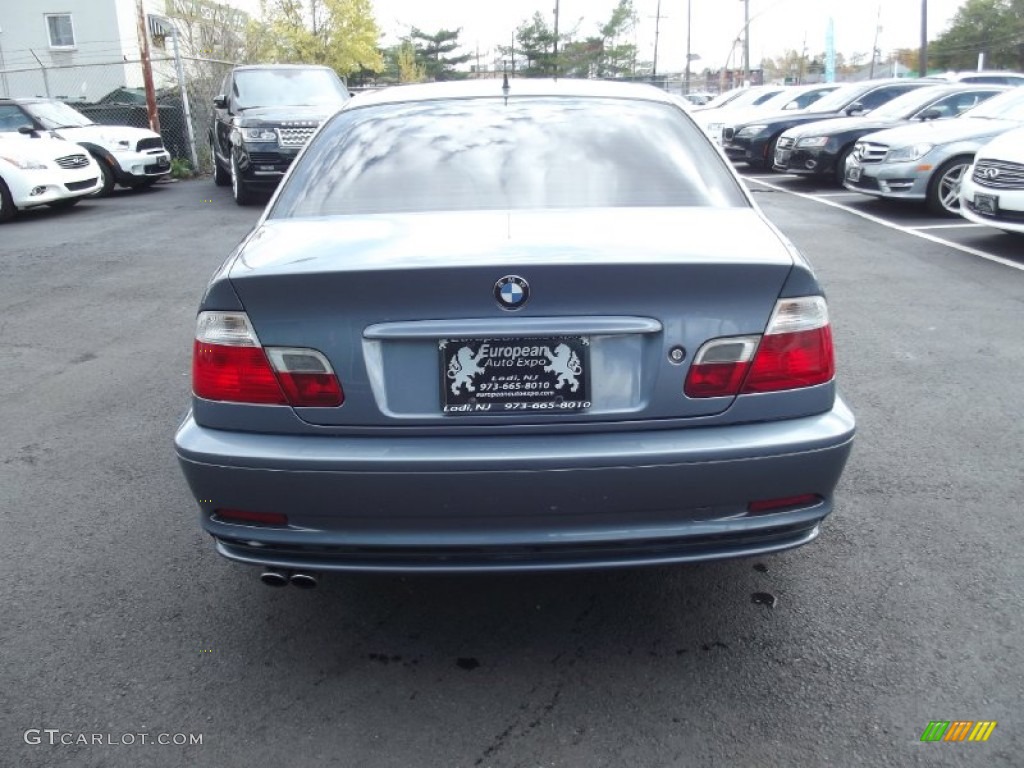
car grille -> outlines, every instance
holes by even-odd
[[[151,138],[146,138],[139,140],[136,146],[136,151],[142,152],[143,151],[155,149],[163,149],[164,146],[161,137],[153,137]]]
[[[777,149],[790,149],[794,146],[795,142],[795,138],[783,136],[778,139],[777,145]]]
[[[277,131],[280,145],[284,147],[301,147],[305,145],[316,130],[316,127],[303,127],[301,128],[278,128]]]
[[[97,178],[95,177],[90,179],[82,181],[72,182],[65,185],[69,191],[77,191],[90,188],[96,184]]]
[[[66,169],[73,169],[86,167],[89,165],[89,161],[86,155],[82,154],[76,154],[58,158],[56,161],[59,167]]]
[[[1024,164],[990,160],[981,160],[976,163],[972,177],[973,181],[981,186],[997,189],[1012,190],[1019,190],[1024,189]]]
[[[282,162],[282,158],[281,155],[275,152],[249,152],[249,159],[251,164],[276,164]]]
[[[864,142],[858,142],[855,146],[853,156],[862,164],[874,164],[881,163],[887,154],[889,149],[887,145]]]

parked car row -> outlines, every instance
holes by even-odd
[[[171,171],[170,157],[159,134],[143,128],[97,124],[70,106],[58,100],[39,98],[0,98],[0,139],[3,148],[0,154],[0,221],[11,219],[17,210],[39,206],[66,207],[73,205],[83,196],[106,197],[117,185],[134,189],[149,187]]]
[[[783,108],[783,102],[801,93],[787,90],[761,102],[770,109],[749,106],[740,111],[721,105],[693,116],[713,138],[718,129],[723,150],[731,159],[756,168],[833,181],[849,190],[877,197],[923,202],[932,214],[952,216],[960,215],[1011,231],[1021,231],[1018,196],[1024,175],[1012,131],[1024,127],[1024,87],[1024,74],[983,72],[955,74],[912,80],[887,80],[839,86],[802,108]],[[984,155],[985,165],[975,166],[976,153],[994,139],[1008,133],[1012,137],[995,145],[996,156]]]

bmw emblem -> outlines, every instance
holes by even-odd
[[[517,310],[526,305],[530,295],[530,287],[526,280],[516,275],[508,275],[497,281],[494,287],[494,296],[500,306],[507,310]]]

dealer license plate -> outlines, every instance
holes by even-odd
[[[980,193],[976,193],[974,197],[974,205],[977,212],[983,214],[996,215],[999,209],[998,202],[998,196]]]
[[[862,168],[857,166],[847,168],[846,175],[847,180],[853,183],[859,182],[861,178],[862,172]]]
[[[781,166],[786,166],[790,160],[791,150],[785,149],[777,149],[775,155],[775,164]]]
[[[453,415],[523,413],[555,413],[586,410],[591,406],[589,383],[589,340],[585,337],[542,337],[537,338],[463,339],[444,339],[439,341],[442,399],[441,405],[444,413]]]

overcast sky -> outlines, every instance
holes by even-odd
[[[857,52],[868,54],[873,46],[876,26],[881,26],[877,44],[884,54],[894,48],[919,46],[921,0],[750,0],[751,61],[755,66],[763,57],[782,55],[786,49],[802,50],[805,42],[810,56],[824,51],[828,17],[834,18],[836,49],[848,56]],[[427,31],[462,28],[461,40],[468,53],[479,47],[483,58],[499,44],[507,45],[516,27],[539,10],[552,22],[555,0],[373,0],[376,18],[389,43],[394,42],[413,24]],[[689,0],[692,13],[691,51],[702,58],[693,65],[694,70],[723,67],[744,24],[742,0]],[[661,0],[661,18],[658,45],[658,71],[682,71],[686,53],[687,0]],[[618,0],[560,0],[560,31],[578,27],[578,37],[592,35],[609,17]],[[635,36],[641,59],[652,60],[654,51],[655,20],[659,0],[633,0],[640,20]],[[929,0],[929,36],[933,38],[944,30],[964,0]],[[731,65],[741,67],[741,49],[737,46]],[[258,6],[257,0],[236,0],[236,4]]]

